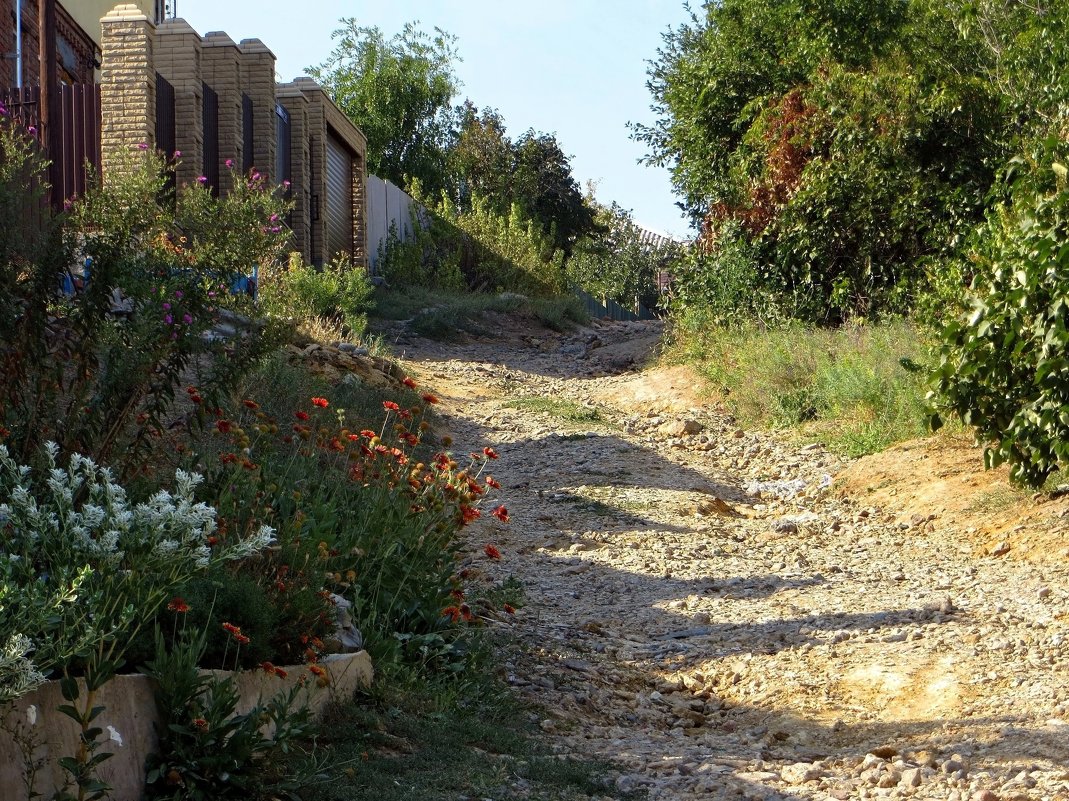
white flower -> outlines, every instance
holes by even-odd
[[[32,704],[27,707],[26,712],[27,721],[31,727],[36,725],[38,714],[38,707]]]
[[[113,741],[117,743],[119,747],[123,747],[123,742],[121,734],[111,725],[109,725],[106,727],[109,734],[109,740]]]

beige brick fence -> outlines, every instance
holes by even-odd
[[[278,85],[275,80],[275,56],[258,38],[235,42],[223,32],[212,32],[203,37],[181,19],[168,20],[157,26],[134,4],[119,4],[102,19],[101,113],[102,117],[101,158],[104,178],[123,168],[123,154],[145,142],[149,147],[171,146],[169,128],[173,124],[174,148],[182,153],[175,175],[180,186],[207,177],[214,191],[225,193],[233,188],[230,164],[237,173],[259,172],[294,200],[294,210],[287,221],[293,231],[293,246],[309,262],[320,265],[341,253],[358,265],[368,266],[366,138],[309,77]],[[173,109],[163,94],[157,92],[157,85],[173,87]]]

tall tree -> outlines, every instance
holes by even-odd
[[[347,115],[363,130],[368,140],[368,168],[372,173],[406,187],[412,179],[418,179],[426,191],[436,193],[448,184],[447,150],[453,127],[453,98],[461,85],[453,68],[458,59],[455,37],[438,28],[431,34],[420,29],[418,21],[406,24],[401,32],[387,39],[378,27],[359,26],[354,18],[347,18],[333,35],[337,44],[325,63],[308,70]]]
[[[595,229],[595,214],[585,200],[578,184],[572,175],[570,159],[563,151],[554,134],[537,133],[530,128],[516,142],[513,149],[514,164],[511,182],[514,199],[546,232],[551,234],[555,247],[569,255],[579,238]]]
[[[512,143],[507,135],[504,120],[496,109],[486,108],[480,111],[469,99],[458,110],[458,130],[452,152],[452,165],[455,172],[457,198],[462,208],[470,208],[472,195],[480,195],[488,199],[500,210],[507,212],[512,199],[510,183],[514,160]]]

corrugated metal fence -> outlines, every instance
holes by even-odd
[[[583,303],[590,317],[601,318],[607,317],[619,321],[633,321],[657,319],[657,315],[643,304],[637,303],[638,312],[631,310],[608,298],[600,299],[577,287],[572,290]]]

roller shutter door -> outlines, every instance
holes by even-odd
[[[327,259],[331,260],[340,252],[353,256],[353,157],[349,150],[332,133],[328,133],[326,159],[326,223]]]

